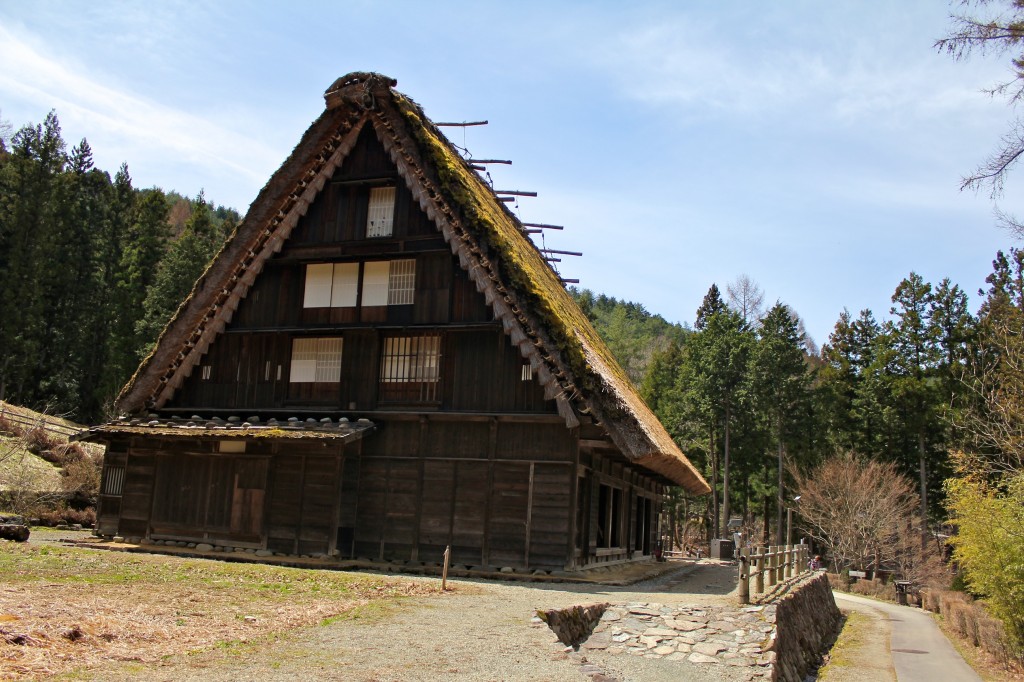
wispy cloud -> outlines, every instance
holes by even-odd
[[[979,64],[971,73],[921,45],[905,46],[906,60],[892,64],[893,50],[859,49],[855,46],[794,46],[781,34],[773,42],[763,39],[722,41],[718,34],[723,28],[691,17],[663,17],[657,24],[631,25],[617,30],[599,52],[589,54],[592,61],[613,78],[623,96],[650,104],[677,107],[680,119],[769,117],[790,118],[811,114],[834,124],[892,125],[959,114],[974,115],[993,107],[978,91],[999,75],[990,65]],[[980,70],[986,75],[978,80]]]
[[[280,154],[258,140],[241,134],[223,125],[100,82],[75,66],[50,57],[34,46],[31,35],[20,35],[0,25],[0,62],[9,66],[0,71],[0,91],[7,98],[19,98],[43,110],[56,109],[62,118],[78,119],[91,138],[103,136],[122,140],[122,148],[144,148],[154,155],[165,154],[179,163],[189,164],[212,174],[235,174],[259,186],[280,160]]]

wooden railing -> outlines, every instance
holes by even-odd
[[[740,604],[750,604],[751,577],[754,583],[753,589],[756,594],[765,593],[766,587],[770,589],[779,583],[808,571],[810,554],[808,545],[790,545],[786,546],[777,546],[742,548],[738,553],[739,574],[738,581],[738,595]]]

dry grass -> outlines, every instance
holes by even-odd
[[[300,569],[42,545],[0,542],[0,575],[5,576],[0,591],[0,680],[67,673],[77,669],[99,669],[111,661],[155,662],[170,656],[257,641],[295,628],[327,623],[342,618],[358,618],[392,607],[403,597],[439,593],[439,586],[431,583],[319,570]]]

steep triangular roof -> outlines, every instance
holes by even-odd
[[[325,94],[326,110],[309,128],[294,151],[263,188],[243,220],[165,328],[156,345],[118,397],[118,408],[132,413],[165,405],[236,311],[266,261],[281,248],[300,218],[351,150],[364,126],[372,127],[416,201],[436,226],[512,341],[534,368],[535,375],[569,427],[579,425],[578,414],[589,414],[606,429],[613,442],[633,463],[663,475],[693,493],[706,493],[710,489],[633,388],[626,375],[520,223],[411,99],[392,89],[396,81],[375,73],[353,73],[337,80]]]

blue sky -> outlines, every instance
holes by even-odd
[[[956,63],[931,47],[948,29],[950,8],[942,2],[651,2],[289,2],[35,2],[0,2],[0,117],[19,127],[56,110],[70,145],[87,136],[98,166],[112,172],[125,160],[138,187],[159,186],[245,210],[323,107],[322,92],[337,76],[368,69],[388,74],[437,121],[489,119],[486,128],[449,129],[452,140],[477,156],[514,160],[491,171],[498,189],[537,190],[539,197],[519,201],[521,219],[567,226],[544,236],[550,248],[584,251],[560,264],[561,273],[596,291],[641,303],[672,321],[689,322],[711,282],[724,286],[745,273],[762,286],[769,301],[781,300],[798,311],[815,341],[823,344],[843,308],[886,314],[895,285],[912,270],[934,283],[947,276],[972,294],[982,285],[996,250],[1016,243],[995,225],[988,196],[959,191],[959,181],[995,146],[1013,112],[980,91],[1009,76],[1006,57]],[[1004,207],[1022,212],[1014,181],[1009,184]]]

